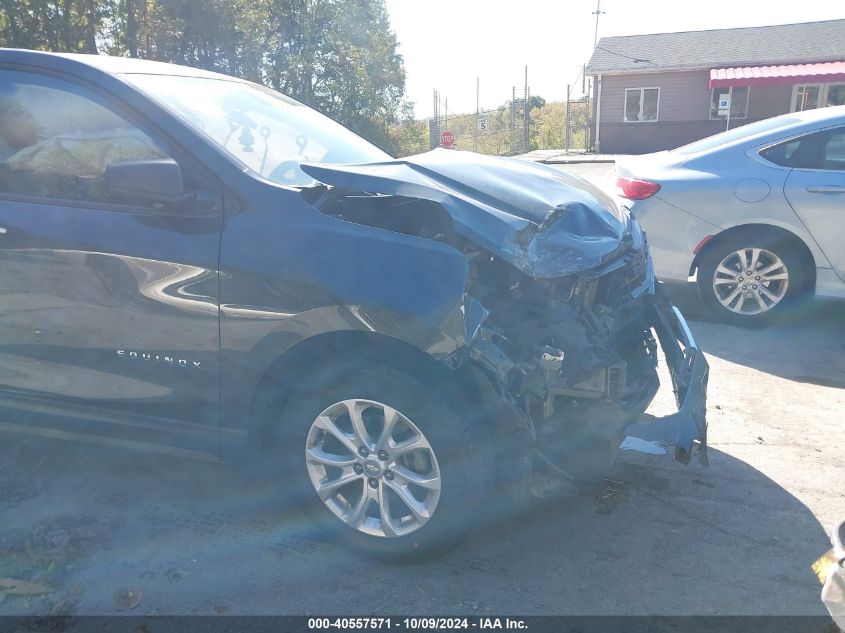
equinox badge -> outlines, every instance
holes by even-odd
[[[131,351],[122,349],[117,349],[116,353],[119,357],[144,360],[170,365],[184,367],[192,367],[197,369],[201,369],[201,361],[195,361],[162,354],[157,354],[146,352]]]

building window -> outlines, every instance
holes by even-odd
[[[826,106],[830,106],[845,105],[845,84],[829,84],[825,87],[827,88],[826,102]]]
[[[822,84],[800,84],[793,87],[792,106],[791,111],[801,111],[823,107],[839,105],[845,104],[845,83],[826,83]]]
[[[659,100],[659,96],[660,92],[659,88],[634,88],[625,90],[625,99],[624,122],[653,122],[658,120]]]
[[[720,98],[727,94],[730,98],[730,119],[744,119],[747,117],[750,88],[746,86],[741,87],[717,88],[712,90],[711,94],[710,119],[725,119],[726,115],[719,115],[718,108]]]

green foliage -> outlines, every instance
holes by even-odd
[[[533,149],[564,148],[564,134],[566,111],[566,104],[562,102],[555,102],[546,104],[532,112],[531,143]]]
[[[395,155],[400,157],[418,154],[429,150],[430,146],[429,131],[429,124],[427,120],[418,121],[413,118],[413,107],[407,103],[403,107],[403,112],[400,119],[389,126],[388,130],[390,147]]]
[[[402,103],[405,81],[403,59],[396,51],[397,41],[389,26],[389,20],[383,0],[270,0],[271,7],[268,13],[268,55],[265,79],[269,85],[295,97],[344,123],[377,144],[389,148],[390,143],[385,123],[394,123]]]
[[[531,112],[531,135],[530,139],[532,149],[559,149],[565,147],[566,102],[551,102]],[[583,101],[577,101],[569,103],[570,111],[569,119],[570,129],[569,145],[571,149],[584,149],[588,132],[586,126],[587,120],[587,104]]]
[[[388,150],[393,150],[390,128],[398,123],[403,112],[405,81],[404,66],[383,0],[141,0],[0,0],[0,46],[69,52],[105,53],[165,61],[213,70],[260,82],[282,91],[326,113]]]
[[[546,100],[539,96],[535,95],[531,95],[528,99],[529,109],[533,110],[537,108],[541,108],[546,104]]]
[[[0,0],[0,46],[69,52],[97,52],[96,37],[103,18],[104,8],[99,0]]]
[[[455,134],[457,149],[475,151],[485,154],[498,155],[511,155],[511,110],[509,101],[495,110],[487,112],[487,130],[476,132],[476,114],[452,115],[444,121],[445,127]],[[529,140],[531,149],[561,149],[565,147],[566,102],[547,102],[541,97],[532,95],[529,99]],[[396,155],[404,156],[427,150],[429,146],[428,121],[416,121],[408,117],[390,128]],[[580,101],[570,103],[570,149],[583,149],[586,137],[587,103]],[[520,116],[516,122],[518,134],[523,134],[523,121]]]

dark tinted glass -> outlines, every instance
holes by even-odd
[[[837,128],[811,134],[778,144],[760,152],[761,156],[774,163],[783,166],[801,169],[836,170],[845,170],[845,128]]]

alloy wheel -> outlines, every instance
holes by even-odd
[[[717,299],[722,306],[736,314],[751,316],[767,312],[780,303],[786,295],[789,282],[789,271],[780,257],[771,251],[762,248],[750,247],[732,252],[723,259],[715,269],[712,282],[712,288]]]
[[[439,501],[441,489],[440,469],[432,447],[420,429],[406,416],[392,407],[376,401],[363,399],[351,399],[338,402],[328,407],[313,422],[306,438],[305,459],[308,475],[318,497],[327,508],[348,526],[362,533],[385,538],[404,536],[417,531],[431,519]]]

